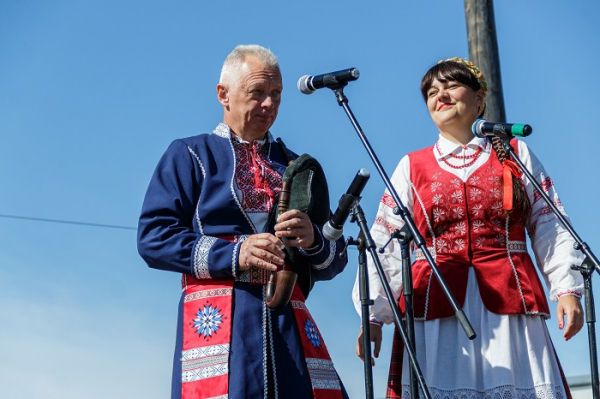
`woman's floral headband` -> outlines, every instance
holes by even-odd
[[[487,94],[487,84],[484,76],[482,73],[472,62],[462,58],[454,57],[445,60],[441,60],[437,63],[447,62],[450,61],[458,63],[463,65],[467,67],[474,76],[475,76],[479,83],[484,95],[484,99]]]

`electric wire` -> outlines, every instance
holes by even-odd
[[[53,219],[33,217],[12,215],[0,214],[0,218],[7,218],[33,221],[55,223],[77,225],[106,228],[118,229],[131,230],[137,230],[137,227],[124,226],[104,224],[92,223],[87,222],[71,221],[57,219]]]

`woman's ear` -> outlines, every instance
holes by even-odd
[[[480,91],[479,89],[476,95],[477,97],[477,104],[479,108],[484,104],[485,100],[485,96],[483,92],[484,91],[480,89]]]

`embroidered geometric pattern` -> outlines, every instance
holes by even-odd
[[[423,252],[420,248],[416,248],[414,252],[414,259],[417,260],[425,260],[426,258]],[[427,249],[431,256],[435,258],[436,254],[435,253],[435,249],[432,247],[427,247]]]
[[[249,217],[249,216],[245,211],[241,204],[237,194],[235,186],[236,186],[235,181],[237,166],[235,166],[237,163],[234,147],[233,149],[233,143],[230,138],[229,142],[231,151],[232,159],[234,163],[234,167],[232,169],[232,174],[230,182],[230,190],[233,198],[237,206],[252,229],[255,234],[258,232],[253,222]]]
[[[281,188],[282,176],[272,168],[270,163],[266,160],[268,156],[267,151],[269,147],[257,141],[253,143],[243,143],[235,139],[232,139],[236,162],[235,173],[235,184],[240,193],[240,200],[242,207],[246,213],[260,213],[269,212]]]
[[[321,340],[318,332],[315,326],[310,318],[305,319],[304,328],[304,332],[306,336],[309,341],[315,348],[319,348],[321,345]]]
[[[217,289],[213,289],[194,292],[185,296],[184,299],[184,303],[207,298],[209,297],[224,296],[232,295],[233,289],[231,288],[221,288]]]
[[[222,355],[214,356],[210,358],[203,358],[191,360],[186,362],[182,364],[182,370],[185,371],[210,367],[215,364],[219,364],[227,362],[228,355],[226,353]]]
[[[441,236],[445,237],[437,240],[435,246],[436,253],[454,253],[463,251],[466,245],[464,238],[466,234],[466,226],[462,220],[465,215],[465,196],[463,182],[457,178],[453,178],[448,182],[441,179],[442,173],[436,172],[431,178],[430,190],[432,194],[432,215],[435,228],[433,236]]]
[[[263,368],[264,388],[265,398],[267,397],[269,376],[268,377],[269,369],[267,360],[267,345],[269,345],[271,360],[272,372],[275,377],[277,375],[276,358],[276,352],[274,348],[274,340],[266,337],[273,337],[273,319],[271,311],[267,309],[264,298],[267,289],[263,288],[262,327],[262,331],[266,331],[268,328],[268,334],[263,334]],[[274,386],[275,398],[279,398],[278,382],[276,378],[271,378]]]
[[[428,281],[426,294],[425,307],[424,314],[422,319],[418,318],[415,317],[415,320],[425,320],[427,319],[428,309],[430,294],[431,284],[434,278],[434,274],[432,273],[431,273]]]
[[[232,253],[232,275],[235,277],[233,278],[237,277],[236,269],[236,265],[238,257],[237,256],[239,249],[241,245],[249,236],[250,235],[241,235],[239,236],[235,236],[234,241],[236,244]]]
[[[206,177],[206,172],[204,166],[201,161],[199,157],[193,150],[193,149],[188,146],[187,148],[190,153],[196,160],[202,172],[203,179],[204,178]]]
[[[390,194],[386,193],[382,196],[382,198],[380,202],[392,209],[396,207],[396,204],[393,198]]]
[[[399,230],[401,227],[388,222],[387,219],[384,218],[380,216],[377,216],[375,221],[374,224],[384,227],[389,233],[395,232],[393,231],[397,229]]]
[[[548,194],[550,188],[555,185],[554,184],[551,178],[548,175],[540,184],[540,185],[545,193]],[[533,195],[534,198],[533,203],[535,203],[542,198],[542,195],[536,190],[534,190]]]
[[[214,129],[213,133],[222,138],[229,140],[231,152],[231,158],[234,162],[234,166],[232,170],[230,189],[233,198],[238,208],[242,213],[244,217],[253,230],[253,233],[258,233],[253,222],[249,217],[240,200],[236,191],[236,176],[238,167],[237,165],[236,152],[234,148],[234,141],[237,141],[236,137],[231,131],[230,127],[225,124],[221,123]],[[274,142],[273,136],[267,131],[266,140],[270,143]]]
[[[526,243],[522,241],[510,241],[509,239],[507,246],[508,251],[511,252],[527,252],[527,250]]]
[[[182,351],[182,356],[181,360],[185,362],[186,361],[215,356],[225,355],[229,353],[230,344],[221,344],[219,345],[205,346],[203,347],[195,348]]]
[[[332,361],[324,359],[314,358],[307,358],[306,360],[313,389],[341,389],[340,382],[336,372],[335,371]]]
[[[540,216],[545,215],[552,214],[553,212],[552,208],[548,205],[545,205],[536,213]],[[552,202],[556,208],[564,214],[565,214],[563,205],[561,201],[557,196]]]
[[[219,326],[222,322],[222,315],[220,310],[216,306],[214,307],[211,305],[207,306],[205,305],[203,309],[199,309],[198,313],[196,313],[196,318],[192,321],[194,321],[194,328],[196,328],[199,335],[203,335],[205,339],[208,336],[212,337],[217,331],[220,327]]]
[[[482,176],[480,170],[473,175],[464,184],[458,177],[453,177],[447,180],[442,172],[436,171],[429,177],[430,184],[426,187],[431,194],[429,205],[422,204],[418,192],[413,188],[415,195],[421,206],[428,225],[430,235],[436,250],[437,254],[457,254],[464,253],[470,240],[469,231],[474,232],[471,245],[475,248],[506,248],[507,235],[503,227],[505,220],[502,199],[502,185],[501,177],[491,164],[484,172],[488,176]]]
[[[199,206],[200,199],[198,199],[198,201],[196,205],[196,210],[194,216],[196,221],[198,225],[198,229],[201,235],[202,234],[203,236],[204,232],[203,227],[199,214],[198,210]]]
[[[231,134],[230,131],[230,127],[225,124],[221,123],[220,122],[214,130],[213,133],[223,138],[225,138],[229,139]]]
[[[502,386],[482,391],[467,388],[463,389],[458,389],[450,391],[429,387],[430,392],[432,396],[437,399],[453,399],[457,398],[464,399],[477,399],[488,398],[511,399],[566,399],[564,389],[560,386],[552,386],[547,384],[525,389],[512,386]],[[409,385],[403,384],[402,398],[410,398],[411,391]]]
[[[206,178],[206,172],[204,166],[201,161],[197,154],[188,146],[188,150],[196,160],[201,170],[203,178]],[[198,205],[200,201],[200,198],[199,198],[195,208],[196,210],[194,215],[196,222],[198,225],[198,229],[202,235],[203,234],[204,234],[203,228],[198,211]]]
[[[423,213],[431,238],[434,252],[436,247],[436,236],[433,228],[431,222],[430,218],[426,211],[425,212],[426,207],[415,186],[412,182],[410,182],[411,188],[418,203],[421,208],[424,212]],[[434,253],[432,255],[436,259],[436,254]]]
[[[263,300],[262,312],[262,322],[261,331],[263,331],[262,337],[263,345],[262,344],[263,351],[262,355],[263,363],[263,383],[265,398],[266,398],[268,390],[268,370],[269,372],[268,363],[268,358],[267,353],[269,348],[271,355],[271,363],[274,367],[273,374],[275,375],[275,367],[276,363],[274,358],[275,354],[273,350],[273,340],[269,339],[267,344],[267,337],[272,337],[272,327],[271,312],[267,310],[266,301]],[[263,287],[262,292],[263,299],[265,298],[266,291]],[[276,378],[274,378],[275,382],[275,388],[276,386]],[[263,333],[267,330],[267,334]]]
[[[244,271],[241,275],[235,277],[236,281],[246,282],[247,283],[261,285],[266,285],[268,281],[269,273],[264,269],[253,266],[248,269]]]
[[[228,364],[229,344],[224,344],[205,347],[190,349],[182,352],[182,382],[190,382],[217,376],[228,374]]]
[[[194,259],[193,274],[195,278],[202,279],[210,279],[211,277],[208,270],[208,259],[210,250],[217,240],[217,237],[207,236],[201,236],[197,243],[195,248]]]
[[[317,246],[314,246],[308,249],[300,248],[297,249],[303,254],[307,256],[315,256],[321,253],[323,250],[325,246],[324,241],[322,234],[319,230],[316,230],[317,234],[321,237],[321,245]],[[315,241],[320,241],[316,238],[315,236]],[[310,253],[306,252],[310,250]]]
[[[505,234],[507,238],[506,249],[507,247],[507,258],[512,268],[515,279],[519,293],[521,297],[521,300],[525,314],[531,313],[527,306],[524,294],[523,295],[522,287],[516,267],[510,254],[510,250],[508,245],[508,241],[510,222],[510,215],[506,219],[506,232]]]
[[[557,297],[559,298],[566,295],[570,295],[575,296],[581,299],[581,298],[583,294],[581,290],[568,290],[564,291],[557,293]]]
[[[292,300],[291,299],[290,304],[293,308],[308,311],[308,310],[304,302]]]
[[[336,245],[337,245],[336,241],[329,241],[329,247],[330,251],[328,256],[326,260],[322,263],[320,264],[312,265],[312,268],[316,270],[321,270],[327,268],[332,262],[335,256],[336,250]]]
[[[213,377],[224,375],[228,374],[228,366],[227,357],[225,356],[214,361],[219,363],[211,364],[205,367],[182,371],[182,382],[191,382]]]

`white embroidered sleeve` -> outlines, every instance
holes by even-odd
[[[561,295],[575,295],[580,297],[583,293],[583,279],[580,273],[571,269],[571,265],[580,265],[583,260],[583,254],[573,248],[574,240],[568,231],[552,211],[550,207],[537,191],[524,175],[523,180],[532,208],[527,225],[532,247],[538,267],[544,277],[552,301],[557,301]],[[554,204],[568,220],[567,215],[557,193],[552,180],[541,163],[524,142],[518,140],[518,153],[521,160]]]
[[[379,248],[387,243],[392,232],[396,229],[400,229],[404,224],[402,218],[393,212],[396,205],[387,189],[386,189],[380,203],[374,223],[370,231],[373,238]],[[370,297],[374,302],[371,308],[369,317],[371,321],[383,322],[388,324],[394,321],[392,312],[372,257],[368,255],[368,274]],[[398,240],[393,240],[387,245],[383,254],[378,254],[384,273],[394,296],[394,302],[396,302],[401,292],[402,283],[401,278],[401,260]],[[400,199],[406,208],[412,210],[412,198],[409,179],[410,173],[408,156],[405,156],[399,163],[390,180]],[[360,290],[358,272],[353,290],[352,296],[356,311],[361,315]]]

